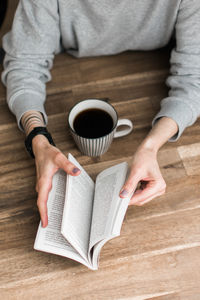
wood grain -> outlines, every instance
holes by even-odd
[[[145,299],[166,300],[200,300],[200,262],[199,258],[200,244],[200,174],[199,167],[200,155],[199,136],[200,120],[186,130],[178,142],[166,144],[160,151],[158,157],[161,171],[167,183],[167,193],[142,207],[129,207],[123,225],[121,236],[107,243],[102,250],[99,270],[95,272],[90,271],[85,267],[71,260],[54,255],[33,251],[33,245],[39,221],[39,216],[36,205],[35,176],[34,160],[30,159],[24,148],[24,134],[18,130],[14,116],[9,112],[6,102],[6,89],[0,83],[0,298],[5,300],[42,299],[92,299],[141,300]],[[165,81],[168,74],[170,47],[156,51],[146,52],[128,52],[114,56],[76,59],[64,53],[60,54],[55,58],[51,82],[47,84],[47,95],[46,108],[49,118],[48,128],[52,134],[58,147],[66,154],[70,151],[94,179],[100,171],[119,162],[126,161],[130,164],[134,152],[151,127],[152,118],[159,109],[161,99],[167,96],[168,91],[165,85]],[[108,152],[97,160],[82,155],[75,146],[67,127],[67,115],[70,107],[80,100],[87,98],[109,98],[110,103],[115,107],[120,117],[132,119],[135,129],[129,136],[114,140]],[[0,35],[1,36],[10,28],[12,15],[18,1],[9,1],[10,13],[7,18]]]
[[[200,164],[200,143],[194,143],[194,144],[183,146],[178,147],[178,151],[180,156],[183,161],[184,166],[188,175],[197,175],[199,174]]]

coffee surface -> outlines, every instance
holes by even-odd
[[[104,136],[108,134],[112,131],[113,125],[113,120],[111,116],[105,111],[100,109],[88,109],[81,112],[75,117],[73,125],[75,131],[79,136],[87,138],[98,138]]]

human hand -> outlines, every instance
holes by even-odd
[[[148,202],[158,196],[164,194],[166,188],[166,184],[162,176],[157,160],[157,152],[164,144],[166,142],[178,132],[178,126],[176,122],[172,119],[167,117],[161,117],[156,123],[147,136],[143,141],[134,155],[130,174],[128,179],[125,184],[121,190],[120,195],[121,199],[127,197],[133,194],[130,201],[129,205],[136,205],[140,206]],[[139,182],[141,183],[140,188],[136,189]]]
[[[39,210],[43,228],[44,226],[45,228],[48,224],[47,205],[48,195],[52,187],[52,183],[53,175],[61,168],[67,173],[73,176],[76,176],[80,174],[80,170],[66,158],[66,156],[56,147],[51,145],[46,138],[42,135],[37,135],[32,142],[32,146],[35,157],[36,171],[37,175],[36,188],[37,194],[38,192],[37,205]]]
[[[157,160],[157,152],[151,149],[139,148],[135,154],[133,158],[130,174],[122,189],[121,188],[120,197],[123,198],[127,197],[133,194],[129,203],[129,205],[135,205],[140,206],[165,193],[166,185],[161,173]],[[139,189],[136,189],[139,183],[140,181],[140,185]]]

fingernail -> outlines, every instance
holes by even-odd
[[[75,168],[71,171],[75,174],[78,173],[80,170],[81,169]]]
[[[130,193],[125,189],[121,191],[120,195],[122,196],[126,196]]]

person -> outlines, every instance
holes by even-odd
[[[168,141],[175,141],[179,138],[186,127],[192,125],[200,114],[200,0],[194,0],[108,0],[95,1],[89,0],[20,0],[14,19],[12,29],[3,38],[3,46],[6,53],[4,61],[4,70],[2,74],[2,80],[7,88],[7,100],[10,110],[16,115],[18,126],[28,137],[35,128],[47,126],[47,117],[43,105],[46,97],[45,88],[45,83],[51,79],[50,71],[52,67],[54,55],[64,50],[76,57],[108,55],[112,55],[128,50],[153,50],[167,45],[173,35],[175,36],[176,44],[172,51],[170,60],[171,66],[167,83],[170,89],[169,94],[161,103],[161,109],[152,121],[152,129],[133,155],[132,164],[130,174],[121,191],[120,197],[124,198],[134,193],[129,203],[140,206],[165,192],[166,185],[157,162],[157,153],[161,146]],[[80,171],[77,167],[70,163],[62,152],[51,143],[42,132],[32,137],[32,150],[35,157],[37,176],[36,189],[38,193],[37,203],[44,228],[48,224],[47,207],[48,194],[51,188],[53,174],[60,168],[73,176],[79,175]],[[141,188],[135,190],[139,182],[141,182]]]

